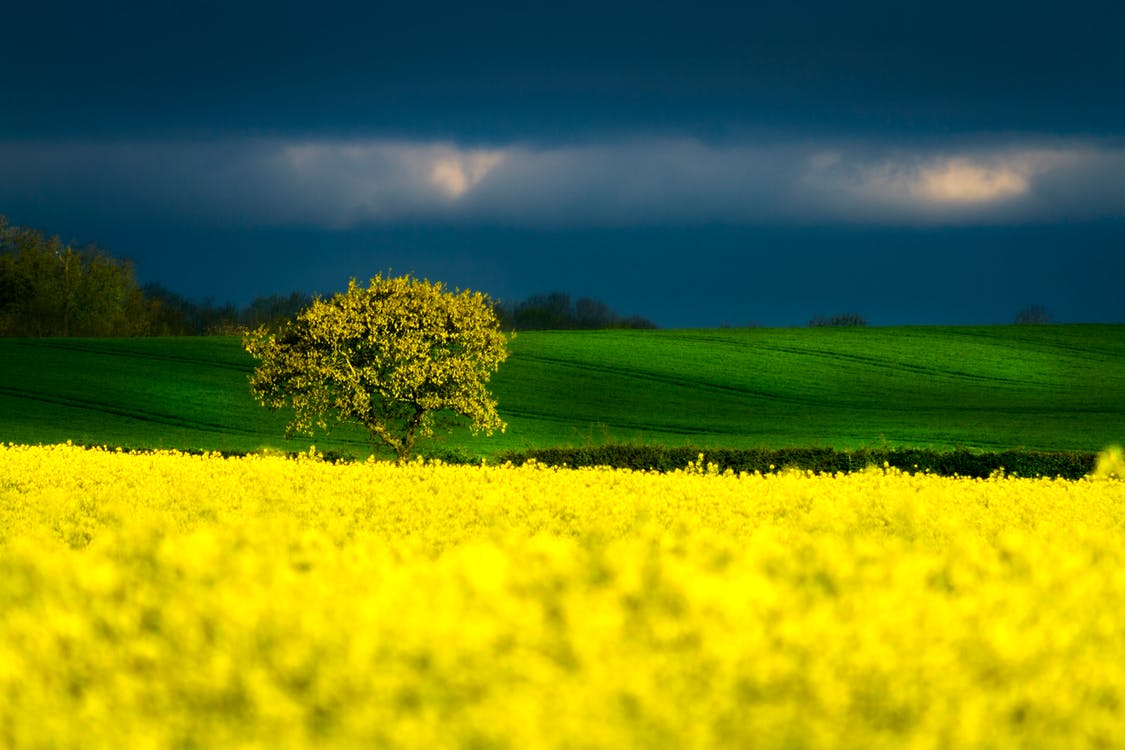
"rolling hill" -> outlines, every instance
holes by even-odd
[[[1039,326],[527,332],[513,338],[510,357],[492,381],[500,412],[509,425],[506,433],[485,439],[460,430],[422,447],[422,453],[448,451],[487,457],[506,450],[606,442],[635,442],[715,448],[819,446],[842,448],[889,446],[998,449],[1095,450],[1125,439],[1125,325],[1061,325]],[[0,441],[20,443],[64,442],[142,448],[247,451],[264,449],[303,450],[313,441],[319,449],[365,454],[365,435],[346,428],[327,438],[281,440],[286,417],[259,407],[248,394],[247,377],[254,364],[235,337],[147,339],[0,339]]]

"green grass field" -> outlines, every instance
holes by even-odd
[[[450,450],[486,457],[505,450],[611,442],[718,447],[910,447],[1003,449],[1094,450],[1125,441],[1125,325],[1042,326],[543,332],[522,333],[512,341],[510,358],[492,381],[500,412],[509,425],[506,434],[473,438],[462,430],[422,445],[422,452]],[[287,442],[282,439],[285,416],[260,408],[250,397],[246,379],[253,365],[236,338],[0,340],[0,441],[22,443],[73,442],[134,448],[170,448],[251,451],[262,449],[303,450],[313,441],[321,450],[366,453],[365,435],[354,430]]]

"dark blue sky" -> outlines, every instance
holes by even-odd
[[[139,275],[192,296],[244,302],[254,295],[298,289],[329,292],[378,271],[412,272],[509,299],[557,289],[601,298],[624,314],[642,314],[665,326],[736,324],[801,325],[814,315],[855,310],[876,324],[1007,322],[1026,304],[1045,304],[1059,321],[1125,321],[1125,4],[1077,2],[678,4],[570,3],[549,9],[532,4],[160,3],[25,3],[6,9],[0,63],[0,214],[78,242],[93,241],[136,261]]]

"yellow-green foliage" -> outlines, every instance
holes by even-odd
[[[876,469],[846,476],[722,475],[700,463],[676,474],[378,463],[333,465],[314,460],[116,453],[63,447],[0,447],[0,746],[7,748],[599,747],[912,748],[1119,747],[1125,732],[1125,486],[1118,480],[943,479]]]
[[[1094,474],[1095,476],[1103,478],[1110,478],[1125,479],[1125,451],[1119,446],[1114,445],[1099,454]]]
[[[446,411],[468,417],[473,431],[505,429],[486,386],[492,374],[507,357],[507,343],[488,298],[479,292],[448,293],[442,285],[405,276],[385,279],[377,274],[366,288],[351,280],[347,292],[315,302],[277,336],[262,328],[246,338],[244,347],[261,362],[251,377],[251,390],[262,404],[275,408],[292,406],[294,413],[289,430],[312,434],[314,426],[327,430],[330,417],[360,423],[375,437],[394,449],[401,460],[410,455],[416,438],[431,435],[435,412]]]

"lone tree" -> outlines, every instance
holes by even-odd
[[[1034,304],[1021,309],[1017,314],[1013,322],[1018,325],[1042,325],[1049,324],[1051,320],[1050,314],[1045,306],[1041,304]]]
[[[863,327],[867,326],[867,320],[857,313],[851,312],[832,315],[827,318],[819,315],[810,320],[808,324],[809,327]]]
[[[357,422],[367,429],[373,442],[381,442],[394,450],[400,464],[409,459],[418,438],[432,435],[436,415],[468,417],[472,432],[505,430],[486,383],[507,356],[506,340],[487,295],[467,291],[449,292],[440,284],[405,276],[386,279],[377,274],[364,289],[352,279],[346,292],[315,301],[276,335],[261,327],[244,339],[244,348],[261,362],[250,377],[251,391],[262,405],[275,409],[288,405],[295,411],[285,436],[298,432],[312,435],[315,427],[328,431],[330,419]]]

